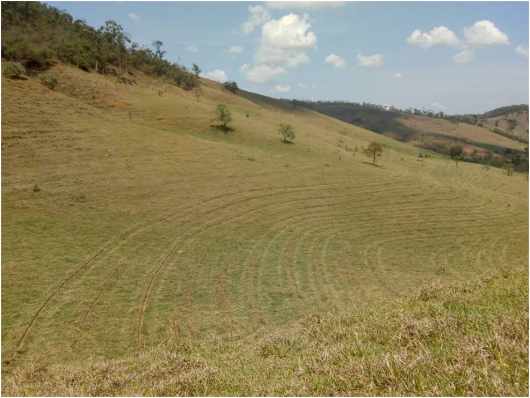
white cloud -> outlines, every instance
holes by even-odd
[[[190,45],[184,50],[188,52],[197,53],[198,51],[198,47],[194,45]]]
[[[490,21],[486,20],[482,20],[475,23],[472,27],[468,28],[464,28],[464,35],[466,40],[469,44],[477,46],[494,45],[506,45],[510,44],[507,34],[502,32]]]
[[[278,20],[272,20],[263,25],[262,30],[262,35],[261,44],[268,47],[289,49],[294,50],[307,50],[317,48],[317,38],[313,32],[307,32],[311,25],[308,21],[309,17],[306,13],[302,17],[291,13]]]
[[[308,84],[298,83],[297,85],[302,88],[304,89],[308,89],[310,88],[314,89],[316,88],[316,84],[312,83],[314,84]]]
[[[281,75],[286,73],[286,70],[279,66],[274,67],[266,65],[259,65],[251,67],[245,63],[240,69],[246,79],[254,83],[260,84],[267,83],[273,80],[277,77]]]
[[[284,10],[291,9],[296,9],[309,10],[314,11],[326,8],[334,8],[342,6],[347,3],[344,1],[280,1],[269,1],[266,2],[267,8],[274,9],[280,9]]]
[[[325,62],[328,63],[332,64],[334,68],[344,68],[346,64],[346,63],[344,60],[344,59],[337,55],[332,53],[325,59]]]
[[[314,33],[309,31],[311,25],[308,21],[309,17],[306,13],[301,17],[295,14],[288,14],[277,20],[270,20],[262,26],[262,36],[260,40],[260,44],[254,56],[255,63],[277,64],[292,68],[304,63],[308,63],[310,60],[306,53],[308,50],[317,48],[317,39]]]
[[[517,54],[521,55],[527,58],[529,57],[529,50],[527,46],[519,45],[518,45],[515,50]]]
[[[276,85],[273,90],[274,92],[281,93],[286,93],[290,92],[291,89],[289,85]]]
[[[285,66],[289,68],[293,68],[298,66],[301,64],[310,62],[309,57],[303,52],[293,51],[282,49],[275,48],[271,47],[260,46],[256,52],[254,56],[254,61],[257,63],[280,64]]]
[[[402,78],[403,76],[404,75],[400,73],[396,73],[394,76],[397,78]]]
[[[439,45],[446,45],[454,47],[458,47],[461,45],[460,41],[457,37],[453,31],[444,26],[434,27],[429,33],[422,33],[422,30],[416,29],[407,39],[408,44],[419,46],[426,49]]]
[[[431,104],[431,107],[438,110],[443,111],[447,110],[447,106],[444,105],[437,102],[435,102]]]
[[[260,26],[267,22],[271,17],[269,12],[266,8],[261,5],[254,6],[249,6],[248,9],[250,14],[248,19],[242,26],[242,30],[244,35],[250,34],[255,28]]]
[[[382,65],[382,61],[384,56],[381,54],[377,54],[370,56],[364,56],[361,54],[357,54],[356,58],[358,65],[365,67],[379,67]]]
[[[128,15],[130,19],[135,20],[140,20],[140,17],[136,14],[132,13],[128,13],[130,14]]]
[[[216,81],[220,83],[223,83],[229,80],[224,70],[217,69],[216,70],[208,72],[204,74],[201,74],[200,76]]]
[[[233,54],[236,54],[243,53],[244,49],[243,47],[239,46],[232,46],[227,50],[225,52]]]
[[[454,63],[459,64],[464,64],[471,63],[475,58],[475,53],[469,50],[465,50],[461,52],[452,57]]]

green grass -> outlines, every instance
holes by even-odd
[[[51,71],[60,81],[55,92],[44,88],[37,79],[2,81],[2,336],[3,382],[32,367],[77,366],[91,357],[94,362],[130,358],[176,339],[196,345],[215,343],[223,347],[253,346],[254,338],[272,335],[299,320],[332,312],[352,311],[365,304],[406,295],[437,280],[446,283],[471,280],[483,272],[528,259],[528,183],[522,175],[506,176],[500,171],[462,163],[457,168],[436,156],[418,163],[416,148],[307,110],[301,112],[261,105],[227,92],[208,80],[197,90],[188,92],[135,73],[136,85],[114,84],[115,79],[58,65]],[[210,118],[217,103],[225,103],[234,114],[233,131],[225,134],[210,127]],[[366,147],[371,140],[387,145],[375,168],[367,157],[344,148]],[[277,128],[280,123],[292,124],[297,135],[294,146],[281,143]]]
[[[402,300],[382,301],[374,305],[360,305],[348,311],[305,317],[289,328],[262,332],[235,343],[225,342],[214,336],[199,343],[183,337],[176,328],[172,340],[155,348],[114,360],[104,361],[89,359],[81,366],[52,365],[47,367],[32,362],[4,378],[3,394],[14,395],[185,396],[328,396],[343,395],[398,396],[405,395],[428,396],[526,396],[528,392],[528,273],[524,263],[484,275],[471,282],[445,285],[433,284]]]

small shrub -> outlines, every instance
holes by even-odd
[[[504,163],[502,167],[507,175],[510,176],[512,175],[514,170],[514,166],[513,163],[507,162],[505,163]]]
[[[5,77],[12,79],[18,79],[25,73],[25,69],[20,63],[16,62],[3,62],[2,65],[2,72]]]
[[[38,78],[40,78],[42,84],[47,87],[51,90],[55,90],[58,84],[57,78],[55,76],[51,75],[42,75]]]
[[[229,110],[227,106],[223,104],[218,104],[215,109],[214,112],[213,121],[216,122],[220,123],[220,128],[224,130],[227,130],[227,124],[231,122],[233,119],[232,114]]]
[[[281,124],[279,126],[279,134],[283,136],[283,140],[282,140],[284,143],[291,142],[296,138],[296,135],[291,124],[287,125]]]
[[[246,115],[246,117],[249,118],[249,113],[247,110]]]
[[[37,184],[36,183],[33,189],[33,192],[40,192],[41,189],[39,188]]]

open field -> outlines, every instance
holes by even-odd
[[[11,379],[20,368],[61,363],[74,366],[89,358],[97,360],[121,357],[165,343],[194,345],[218,340],[224,345],[239,344],[305,317],[332,311],[344,311],[369,303],[404,296],[434,281],[448,282],[469,280],[486,271],[523,263],[528,260],[528,181],[520,174],[510,177],[493,168],[488,171],[476,164],[455,164],[436,157],[418,162],[416,148],[305,109],[261,105],[223,90],[220,85],[204,80],[200,89],[188,92],[142,75],[131,77],[137,84],[115,84],[115,78],[56,65],[50,72],[58,77],[60,87],[53,93],[35,79],[2,81],[2,338],[3,380]],[[224,102],[234,114],[233,131],[225,133],[209,126],[215,104]],[[344,149],[365,147],[372,140],[387,145],[375,168],[363,154]],[[297,134],[295,144],[282,144],[276,128],[281,123],[292,123]],[[8,393],[21,392],[8,382]],[[317,388],[307,394],[328,392]]]
[[[41,366],[35,363],[14,372],[3,383],[4,392],[15,395],[100,396],[331,396],[528,396],[528,272],[526,264],[489,273],[471,282],[442,286],[435,284],[422,289],[411,297],[397,301],[378,302],[376,306],[362,304],[345,312],[312,316],[273,332],[263,330],[252,336],[234,343],[220,340],[214,336],[200,342],[174,340],[154,348],[106,361],[89,359],[80,366],[57,365]]]

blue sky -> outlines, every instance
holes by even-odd
[[[65,9],[75,18],[85,19],[91,26],[100,27],[107,19],[114,19],[141,45],[149,45],[155,40],[163,41],[167,59],[189,66],[194,62],[198,64],[207,78],[236,80],[241,88],[279,98],[364,101],[401,107],[421,107],[452,113],[478,113],[505,105],[528,103],[528,2],[338,2],[334,3],[204,2],[46,2],[60,9]]]

